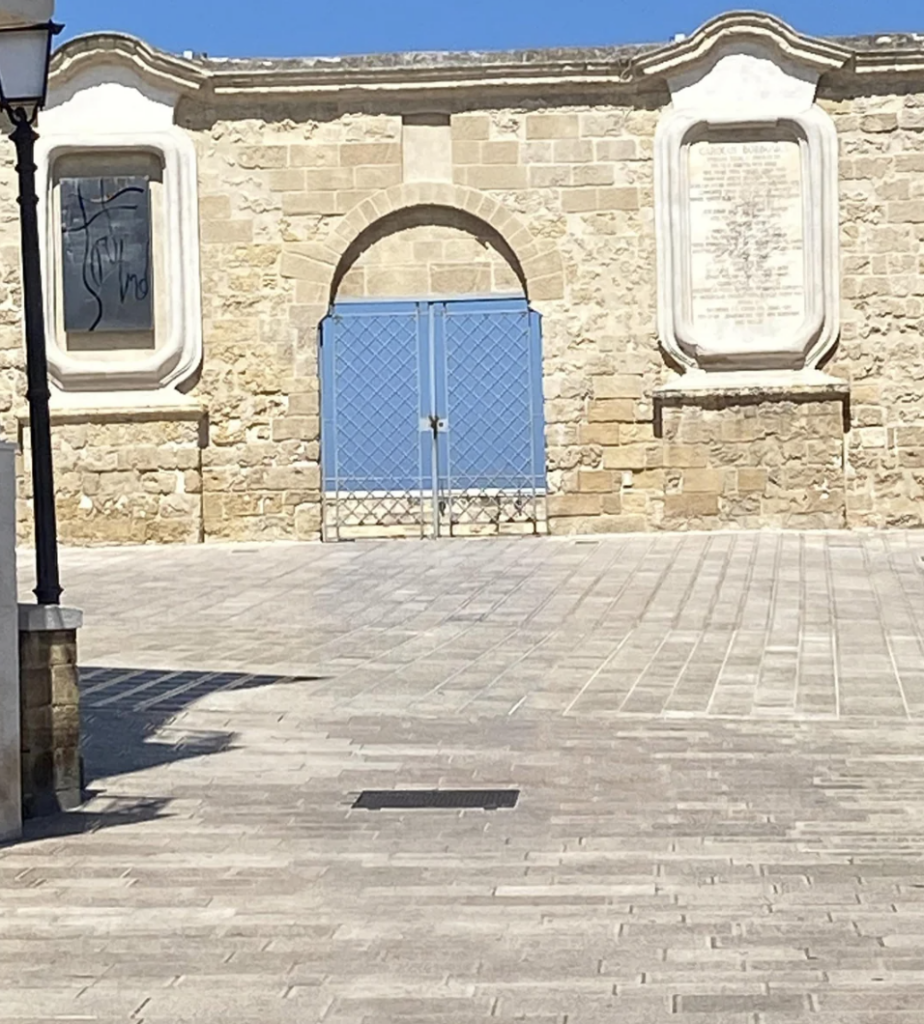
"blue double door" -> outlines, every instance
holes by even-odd
[[[523,298],[482,300],[337,303],[321,326],[322,462],[328,533],[349,525],[417,524],[422,533],[457,532],[458,525],[538,523],[539,498],[546,492],[540,319]]]

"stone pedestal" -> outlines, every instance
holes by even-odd
[[[689,374],[661,386],[655,393],[656,431],[665,439],[665,483],[663,527],[670,529],[763,528],[844,529],[846,520],[844,436],[850,388],[846,382],[815,371],[776,374],[764,371],[757,373]]]
[[[79,741],[80,737],[77,656],[77,631],[82,623],[82,614],[79,610],[50,606],[19,605],[22,798],[24,817],[36,817],[74,808],[82,802]]]

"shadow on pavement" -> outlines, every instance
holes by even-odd
[[[236,734],[226,730],[194,730],[172,720],[197,701],[221,691],[239,691],[275,685],[294,685],[319,681],[321,677],[266,675],[244,673],[96,667],[80,668],[81,728],[85,786],[98,779],[137,771],[176,761],[218,753],[231,748]]]
[[[239,691],[274,685],[296,685],[323,681],[323,677],[263,675],[245,673],[97,667],[80,668],[82,787],[87,802],[79,808],[25,820],[22,837],[13,844],[99,831],[111,827],[149,821],[170,815],[168,797],[107,797],[105,785],[92,785],[96,781],[194,757],[202,757],[234,748],[235,731],[193,729],[174,719],[198,700],[221,691]]]
[[[112,827],[150,821],[165,816],[164,811],[169,802],[166,798],[104,799],[101,806],[95,806],[92,811],[81,808],[44,817],[28,819],[23,823],[23,835],[15,841],[16,845],[36,841],[100,831]],[[87,793],[88,799],[95,795],[92,791]]]

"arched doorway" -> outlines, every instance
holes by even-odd
[[[448,207],[420,206],[398,211],[372,224],[348,248],[335,273],[331,308],[321,330],[322,465],[324,488],[324,536],[328,539],[390,535],[451,536],[493,533],[545,532],[545,460],[540,317],[529,306],[522,270],[514,253],[495,229],[470,214]]]

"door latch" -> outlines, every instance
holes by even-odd
[[[429,417],[429,426],[433,433],[435,435],[446,431],[447,427],[446,420],[432,413]]]

